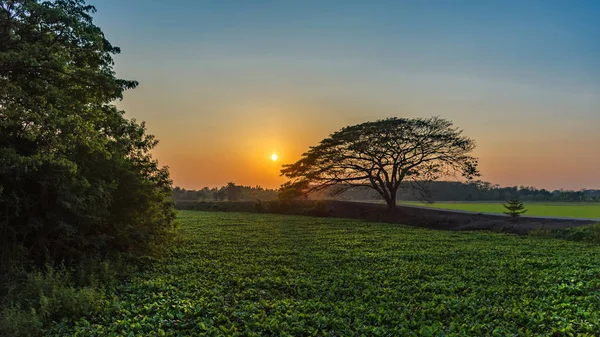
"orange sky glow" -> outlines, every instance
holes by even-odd
[[[277,188],[286,179],[279,176],[280,165],[295,162],[302,153],[328,135],[344,126],[390,116],[412,117],[411,114],[377,113],[361,118],[359,113],[325,105],[321,108],[305,106],[299,103],[287,105],[277,104],[260,106],[249,103],[224,109],[213,118],[207,118],[203,113],[183,112],[185,119],[146,118],[150,132],[155,134],[162,141],[153,153],[161,164],[169,166],[175,185],[190,189],[220,186],[232,181],[237,184]],[[593,127],[583,128],[560,124],[547,124],[525,119],[518,125],[496,121],[494,125],[478,125],[481,121],[458,114],[449,114],[448,118],[464,129],[465,134],[475,139],[478,145],[475,154],[480,158],[481,179],[503,185],[524,185],[552,189],[599,188],[600,172],[592,168],[600,167],[600,157],[589,154],[596,152],[600,139]],[[145,111],[143,100],[134,100],[128,97],[119,105],[132,115],[137,111]],[[270,158],[274,152],[278,157],[275,162]]]

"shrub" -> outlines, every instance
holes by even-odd
[[[25,337],[40,336],[43,326],[40,315],[34,310],[23,310],[18,307],[5,307],[0,312],[0,336]]]
[[[528,233],[529,236],[545,238],[549,238],[552,237],[552,231],[549,229],[538,228],[530,231]]]
[[[600,243],[600,223],[596,223],[596,224],[588,226],[573,227],[562,229],[538,229],[530,231],[528,235],[538,237],[552,238],[573,241],[587,242]]]
[[[600,244],[600,222],[597,223],[591,226],[592,235],[593,241]]]
[[[86,282],[91,284],[87,286],[76,287],[70,272],[64,268],[58,269],[48,266],[44,272],[36,271],[26,274],[25,279],[9,293],[5,300],[7,303],[0,313],[0,336],[39,336],[43,326],[52,321],[60,321],[64,319],[74,320],[86,314],[92,314],[100,310],[103,297],[103,289],[97,286],[98,273],[88,274]],[[106,280],[112,274],[108,273],[102,276],[108,284],[113,280]]]

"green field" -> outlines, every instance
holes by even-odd
[[[584,243],[483,232],[451,232],[420,229],[391,224],[369,223],[354,220],[275,215],[184,211],[180,213],[181,229],[184,240],[166,261],[156,262],[113,289],[102,314],[57,326],[48,335],[107,336],[495,336],[569,336],[579,332],[581,336],[597,336],[600,325],[600,247]]]
[[[532,203],[525,202],[526,211],[525,215],[538,216],[552,216],[563,217],[600,219],[600,203],[547,203]],[[442,202],[430,204],[403,202],[399,204],[406,204],[439,208],[457,210],[461,210],[488,213],[501,213],[505,210],[500,202],[493,203],[479,202]]]

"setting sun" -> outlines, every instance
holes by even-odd
[[[272,161],[276,161],[278,159],[278,155],[274,153],[271,155],[271,157]]]

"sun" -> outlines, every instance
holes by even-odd
[[[271,157],[272,161],[276,161],[278,159],[278,155],[274,153],[271,155]]]

